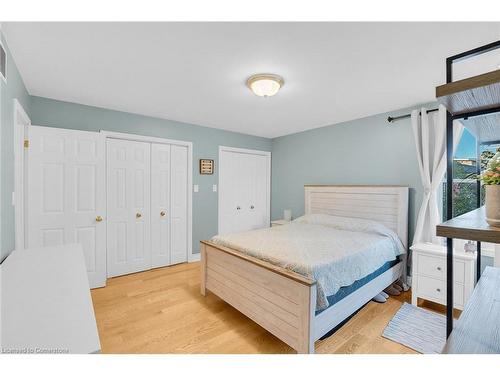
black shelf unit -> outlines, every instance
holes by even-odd
[[[453,218],[453,151],[453,120],[466,119],[473,117],[486,115],[500,112],[500,106],[490,108],[475,110],[453,115],[447,110],[446,140],[447,150],[447,189],[446,193],[447,203],[447,220]],[[453,329],[453,239],[448,237],[446,241],[447,253],[447,288],[446,311],[446,335],[448,338]],[[488,52],[500,48],[500,40],[494,42],[447,58],[446,61],[446,83],[453,83],[453,63]],[[477,241],[477,280],[479,280],[481,273],[481,242]],[[500,141],[490,141],[482,143],[478,138],[478,152],[477,171],[480,172],[480,153],[479,148],[481,144],[492,144],[499,143]],[[477,183],[477,206],[479,207],[481,202],[480,198],[481,186],[480,182]]]

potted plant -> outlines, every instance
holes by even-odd
[[[500,227],[500,150],[488,162],[486,170],[483,172],[480,178],[485,185],[486,197],[485,196],[486,216],[486,220],[490,226]]]

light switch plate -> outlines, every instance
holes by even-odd
[[[215,183],[213,186],[213,192],[217,192],[217,186]]]
[[[193,189],[195,193],[199,192],[199,185],[195,185],[194,184]]]

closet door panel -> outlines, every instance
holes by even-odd
[[[267,181],[268,171],[267,158],[262,155],[252,155],[251,162],[251,166],[249,170],[252,177],[250,183],[249,194],[250,200],[249,204],[248,225],[251,229],[261,228],[267,226],[268,219],[267,217],[267,202],[268,198],[267,193]]]
[[[225,151],[221,153],[221,158],[219,162],[219,169],[225,172],[220,174],[219,193],[219,213],[221,216],[219,230],[219,234],[224,234],[237,232],[241,230],[246,226],[243,223],[245,202],[247,183],[245,179],[247,177],[244,172],[245,168],[245,159],[243,154],[233,152]]]
[[[244,150],[224,150],[220,153],[219,170],[220,175],[219,198],[219,234],[231,233],[250,230],[269,226],[269,195],[268,191],[269,175],[269,158],[265,155],[251,153]]]
[[[151,153],[151,214],[152,256],[152,267],[160,267],[170,265],[170,243],[171,236],[170,232],[171,216],[170,203],[171,187],[170,189],[171,161],[171,146],[164,144],[152,144]]]
[[[133,272],[149,269],[151,268],[151,237],[150,232],[151,218],[150,214],[151,176],[151,158],[150,154],[152,146],[148,143],[136,142],[131,142],[133,150],[132,176],[133,182],[133,203],[135,216],[135,249],[134,258],[135,267]],[[130,217],[134,218],[133,213]]]
[[[234,190],[231,186],[231,180],[229,179],[231,167],[231,159],[228,158],[226,152],[220,152],[218,161],[219,173],[218,200],[218,234],[221,235],[229,233],[229,226],[232,220],[231,215],[235,214],[231,210],[231,204],[234,200],[231,196]],[[224,174],[220,171],[226,172]],[[232,206],[234,206],[233,202]]]
[[[239,232],[247,230],[248,226],[248,209],[250,200],[249,196],[249,192],[251,177],[248,172],[250,160],[247,154],[234,152],[236,153],[231,153],[230,158],[233,159],[233,163],[234,167],[232,171],[232,178],[235,182],[234,186],[236,199],[235,204],[236,207],[232,232]]]
[[[107,205],[108,215],[107,226],[108,230],[107,253],[108,275],[110,277],[145,270],[151,268],[150,205],[150,143],[111,139],[107,140]]]
[[[107,242],[107,273],[108,277],[116,276],[128,272],[127,266],[130,238],[129,232],[131,231],[130,225],[128,201],[127,196],[130,195],[129,189],[130,189],[129,175],[127,165],[128,143],[115,140],[108,140],[107,143]]]
[[[188,187],[188,149],[184,146],[172,145],[171,148],[171,256],[170,263],[174,264],[187,261],[187,248],[188,244],[187,239],[187,232],[188,219],[187,215]]]
[[[91,288],[104,286],[106,279],[106,234],[105,223],[95,220],[99,216],[104,216],[105,210],[105,150],[104,139],[100,133],[34,126],[30,126],[29,131],[30,146],[27,152],[26,175],[27,189],[26,194],[26,231],[27,247],[37,247],[77,243],[81,243]]]

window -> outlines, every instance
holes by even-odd
[[[476,138],[465,128],[462,137],[455,153],[453,164],[453,216],[461,215],[477,208],[477,169]],[[481,171],[485,168],[489,160],[496,152],[500,151],[500,142],[496,144],[480,145],[481,161]],[[446,194],[447,185],[445,176],[442,186],[442,195],[443,199],[442,212],[442,219],[446,221],[446,209],[447,207]],[[484,187],[481,187],[481,205],[484,204]]]
[[[465,128],[462,137],[455,153],[453,168],[453,215],[456,216],[464,214],[477,208],[477,168],[476,138]],[[496,144],[480,145],[481,165],[481,170],[484,170],[489,160],[495,153],[500,151],[500,141]],[[493,259],[495,251],[495,245],[490,243],[482,243],[483,265],[493,265]],[[445,221],[447,208],[446,193],[447,185],[445,176],[442,185],[441,193],[442,199],[442,220]],[[455,248],[463,249],[464,244],[468,241],[460,240],[454,240]],[[481,205],[484,205],[485,191],[484,186],[481,186]]]

